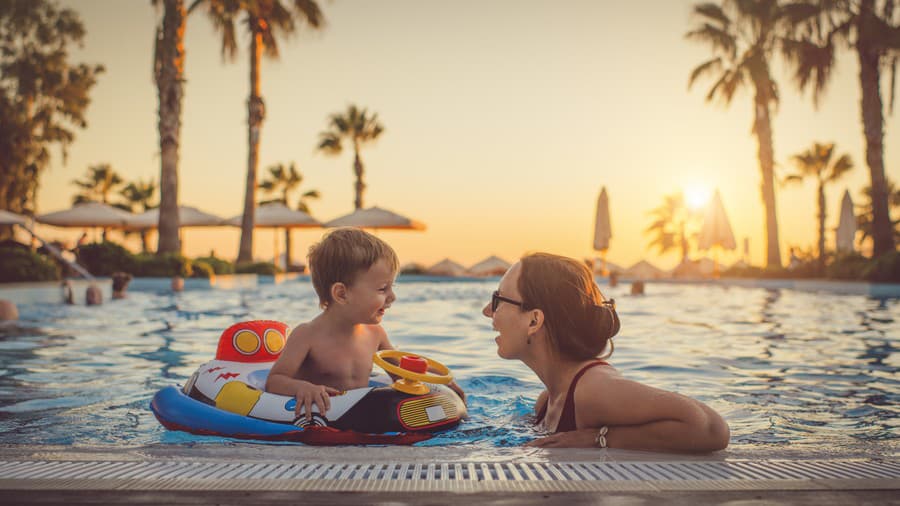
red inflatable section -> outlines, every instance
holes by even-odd
[[[268,320],[256,320],[237,323],[226,329],[220,337],[215,358],[219,360],[250,363],[263,362],[274,362],[280,355],[286,342],[287,325],[281,322]]]

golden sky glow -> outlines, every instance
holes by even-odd
[[[262,65],[262,93],[268,107],[261,140],[260,173],[272,163],[296,161],[305,178],[304,189],[319,189],[323,198],[311,206],[315,216],[324,221],[352,211],[352,154],[331,158],[314,153],[318,133],[326,127],[326,117],[352,102],[377,112],[387,129],[378,143],[363,150],[367,181],[366,206],[379,205],[427,223],[426,233],[378,232],[397,249],[403,264],[415,260],[429,265],[447,256],[467,266],[493,253],[512,261],[525,252],[542,250],[579,257],[591,256],[594,208],[601,186],[608,189],[613,232],[608,260],[627,266],[643,258],[668,268],[679,260],[676,252],[661,258],[646,250],[648,211],[661,204],[663,195],[681,190],[692,203],[719,190],[739,245],[749,236],[751,262],[763,262],[764,218],[749,93],[739,94],[728,109],[703,102],[709,82],[687,91],[688,72],[710,56],[706,47],[684,40],[692,2],[668,0],[644,2],[594,1],[523,1],[337,0],[321,2],[329,26],[320,34],[305,33],[281,44],[281,60]],[[108,162],[128,179],[158,179],[157,101],[150,71],[156,13],[147,0],[73,1],[62,2],[78,10],[87,27],[86,45],[74,58],[107,66],[92,95],[88,129],[78,133],[65,167],[57,156],[42,180],[39,213],[67,208],[76,189],[69,181],[81,176],[90,164]],[[186,83],[181,144],[180,201],[229,218],[241,212],[246,164],[246,102],[248,91],[246,36],[236,64],[222,63],[218,37],[201,11],[189,17],[186,36]],[[807,97],[800,97],[779,65],[774,68],[783,101],[773,123],[776,161],[780,175],[790,170],[789,157],[816,142],[837,142],[837,153],[849,153],[858,167],[827,192],[829,230],[836,226],[841,193],[848,187],[856,203],[868,179],[860,121],[857,60],[853,52],[841,51],[833,84],[817,112]],[[815,240],[814,186],[809,183],[777,190],[783,255],[789,246],[810,247]],[[185,254],[235,257],[240,231],[186,229]],[[900,182],[900,119],[886,117],[885,155],[888,177]],[[271,229],[256,232],[255,256],[270,259],[274,242]],[[314,229],[293,234],[298,259],[323,232]],[[40,228],[49,237],[77,237],[80,231]],[[719,257],[728,264],[740,255]]]

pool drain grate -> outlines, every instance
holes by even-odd
[[[281,463],[177,461],[0,461],[0,490],[296,490],[319,491],[594,491],[611,490],[629,491],[678,490],[803,490],[900,489],[900,463],[891,461],[851,460],[694,461],[672,462],[533,462],[508,463],[484,462],[409,463]]]

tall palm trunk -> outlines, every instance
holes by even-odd
[[[761,192],[765,208],[767,267],[781,267],[781,261],[776,206],[774,180],[774,160],[771,121],[769,113],[769,100],[767,94],[761,92],[762,86],[757,84],[756,89],[753,131],[758,141],[758,157],[762,178]]]
[[[824,183],[820,180],[818,184],[817,193],[817,204],[818,234],[818,251],[817,266],[819,274],[823,274],[825,265],[825,232],[826,210],[826,204],[824,187]]]
[[[260,95],[260,66],[263,48],[262,35],[257,28],[259,21],[251,18],[250,22],[253,29],[250,52],[250,96],[248,100],[248,162],[245,193],[244,209],[241,227],[241,237],[237,262],[248,262],[253,260],[253,231],[255,219],[255,197],[260,136],[262,123],[265,115],[264,101]]]
[[[287,227],[285,230],[285,271],[287,272],[290,268],[292,260],[291,235],[291,228]]]
[[[183,77],[185,53],[183,42],[186,22],[186,13],[183,0],[165,0],[162,33],[157,39],[155,65],[159,104],[159,117],[158,126],[161,158],[160,181],[160,199],[157,254],[181,252],[181,243],[179,235],[180,225],[178,211],[178,169],[180,133],[180,117],[183,94]],[[142,233],[142,241],[146,252],[146,234]]]
[[[354,151],[355,155],[354,166],[354,172],[356,177],[355,188],[355,202],[354,200],[355,209],[361,209],[363,206],[363,193],[366,187],[363,181],[364,170],[359,153],[359,146],[358,142],[354,142]]]
[[[892,226],[889,215],[888,198],[883,156],[883,106],[880,89],[880,53],[875,44],[872,27],[875,16],[874,10],[874,0],[862,0],[857,29],[858,38],[856,46],[860,65],[860,81],[862,96],[861,105],[862,119],[866,144],[866,158],[870,173],[873,216],[873,255],[877,257],[887,252],[893,251],[895,247]]]

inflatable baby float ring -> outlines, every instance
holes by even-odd
[[[446,386],[452,379],[449,369],[438,362],[420,355],[392,350],[383,350],[375,354],[372,361],[401,379],[393,382],[385,375],[373,376],[368,387],[345,391],[331,398],[331,407],[325,414],[312,407],[312,420],[308,422],[304,408],[295,415],[295,397],[269,393],[264,390],[269,371],[286,344],[287,325],[278,321],[258,320],[234,324],[221,334],[214,359],[200,366],[183,387],[171,386],[161,389],[153,398],[150,409],[165,428],[201,435],[213,435],[232,438],[290,441],[319,445],[346,444],[410,444],[431,438],[434,433],[453,428],[467,415],[466,405],[455,392]],[[397,366],[384,359],[400,359]]]

